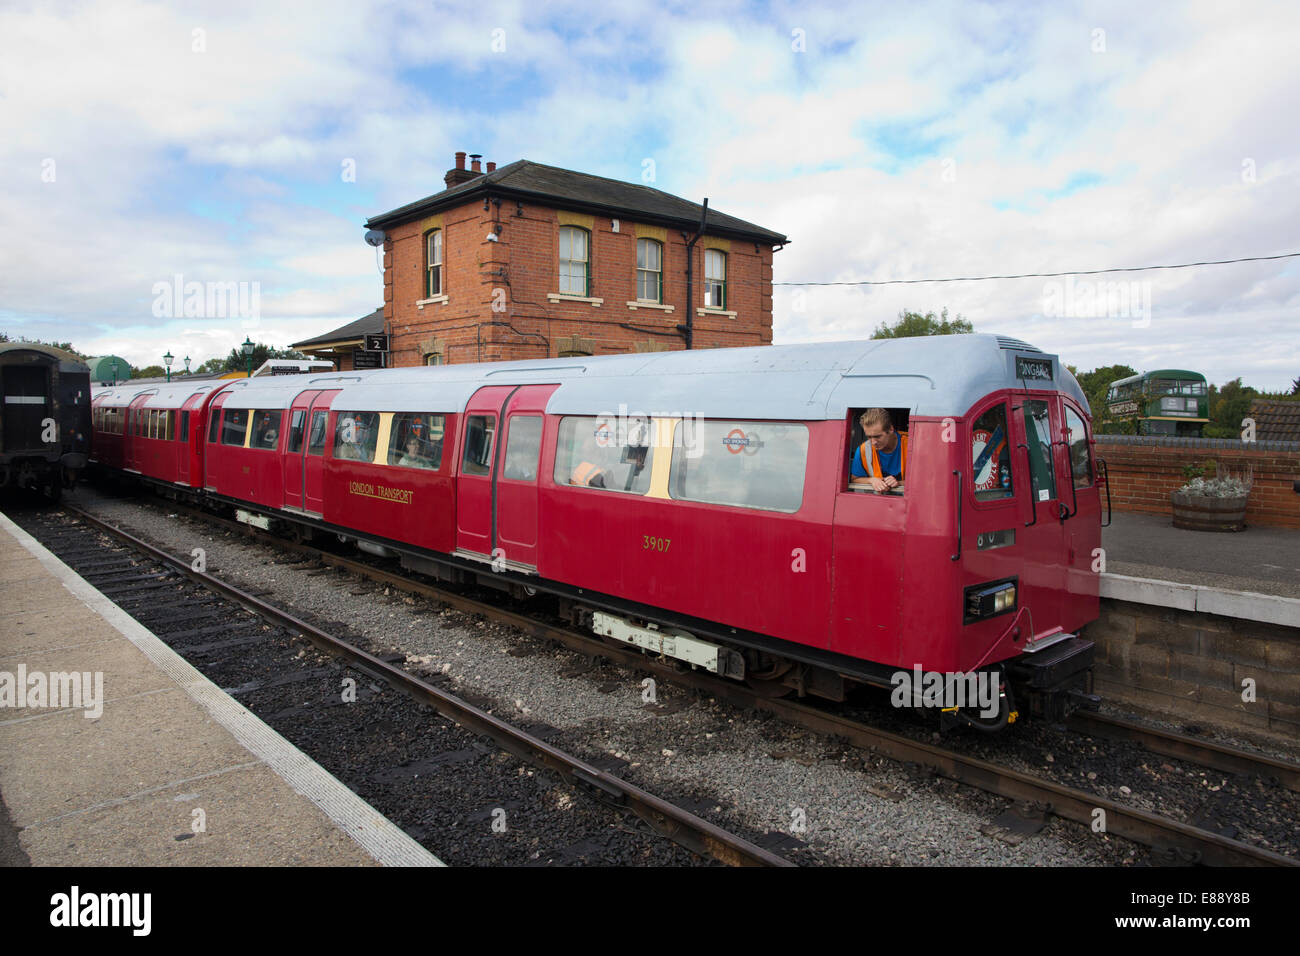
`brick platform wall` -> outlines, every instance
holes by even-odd
[[[1253,466],[1254,480],[1246,515],[1247,524],[1284,527],[1300,529],[1300,494],[1294,490],[1294,482],[1300,479],[1300,447],[1294,443],[1230,441],[1226,440],[1097,435],[1096,453],[1108,463],[1112,507],[1117,511],[1172,515],[1170,493],[1185,484],[1183,467],[1212,459],[1235,472]]]
[[[1102,598],[1100,618],[1083,629],[1081,635],[1096,642],[1095,691],[1109,700],[1174,719],[1238,729],[1293,741],[1300,737],[1300,629],[1203,613],[1166,608]],[[1244,680],[1254,681],[1254,701],[1242,700]]]

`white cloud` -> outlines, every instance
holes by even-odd
[[[0,124],[2,307],[31,333],[148,352],[165,333],[193,348],[227,349],[243,335],[150,322],[151,285],[178,273],[202,281],[260,281],[264,311],[288,337],[312,335],[370,311],[382,295],[373,252],[360,241],[363,218],[437,191],[454,149],[478,150],[503,164],[522,157],[638,182],[642,157],[656,160],[659,187],[788,234],[793,242],[775,258],[776,281],[911,278],[1084,269],[1294,251],[1300,211],[1300,135],[1291,116],[1300,14],[1292,4],[1262,3],[1231,17],[1211,2],[1158,8],[1115,2],[1038,7],[942,3],[925,7],[775,3],[761,16],[742,3],[712,6],[563,3],[402,7],[363,0],[302,4],[158,5],[127,1],[110,6],[48,4],[0,13]],[[1044,318],[1043,279],[807,290],[799,313],[787,288],[775,295],[777,341],[863,336],[904,308],[960,311],[982,329],[1023,336],[1084,369],[1120,361],[1199,367],[1217,382],[1240,375],[1258,386],[1281,388],[1297,375],[1297,264],[1263,263],[1123,276],[1151,284],[1152,323]],[[338,172],[344,159],[356,160],[356,182],[343,188]],[[1100,180],[1066,195],[1061,190],[1081,173]],[[43,160],[56,161],[57,181],[41,182]],[[792,30],[803,30],[804,53],[792,49]],[[1094,30],[1105,30],[1105,52],[1096,52]]]

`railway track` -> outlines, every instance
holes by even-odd
[[[551,622],[539,620],[376,565],[300,543],[287,541],[211,513],[170,503],[169,507],[378,583],[510,626],[532,636],[694,689],[739,707],[765,711],[806,729],[845,740],[851,746],[924,768],[939,775],[1021,803],[1024,807],[1093,827],[1102,813],[1106,832],[1151,847],[1157,860],[1177,864],[1199,863],[1224,866],[1298,866],[1298,859],[1253,845],[1203,827],[1170,818],[956,751],[878,728],[800,701],[756,695],[743,685],[694,672]],[[1225,772],[1272,778],[1293,792],[1300,784],[1299,765],[1119,719],[1088,714],[1074,717],[1071,727],[1077,732],[1126,740],[1150,751]]]
[[[245,649],[266,641],[270,629],[304,637],[350,671],[389,686],[453,722],[473,739],[426,762],[432,765],[478,759],[496,748],[547,772],[623,816],[630,812],[657,834],[704,858],[735,866],[792,866],[793,862],[546,742],[541,736],[514,725],[397,666],[392,656],[378,656],[262,600],[259,595],[240,589],[75,507],[64,506],[63,511],[85,525],[71,534],[23,520],[24,526],[74,569],[127,611],[202,667],[215,655]],[[281,674],[224,670],[220,684],[247,705],[251,695],[338,678],[340,667],[307,663]],[[591,858],[570,851],[551,858],[551,862],[602,862],[600,839],[578,841]],[[122,546],[106,551],[101,542],[88,540],[85,528],[108,535]],[[408,761],[380,769],[378,776],[409,776]],[[360,686],[357,698],[364,703],[368,688]],[[674,860],[660,856],[647,862],[670,863]],[[211,593],[211,599],[195,595],[196,588]],[[445,853],[435,839],[429,848]],[[232,604],[249,613],[241,616]],[[513,800],[519,806],[526,797]]]

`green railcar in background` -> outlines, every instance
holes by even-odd
[[[1208,421],[1208,387],[1204,374],[1176,368],[1152,371],[1111,382],[1105,402],[1112,418],[1137,418],[1138,434],[1190,437],[1200,437],[1204,426]]]

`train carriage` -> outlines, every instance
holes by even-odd
[[[1058,358],[1017,340],[985,334],[928,338],[612,356],[280,378],[227,385],[204,404],[203,487],[210,496],[302,530],[326,529],[440,577],[553,593],[570,616],[607,637],[656,650],[763,687],[840,698],[853,682],[889,686],[899,671],[990,674],[1014,687],[989,725],[1003,726],[1022,705],[1055,718],[1089,698],[1092,646],[1076,632],[1097,615],[1100,505],[1086,399]],[[863,440],[859,417],[869,408],[885,408],[908,438],[904,481],[888,494],[850,481],[851,462]]]
[[[0,487],[42,488],[49,497],[58,498],[63,488],[73,486],[87,461],[91,445],[91,397],[89,366],[78,357],[61,349],[25,342],[0,343]]]

